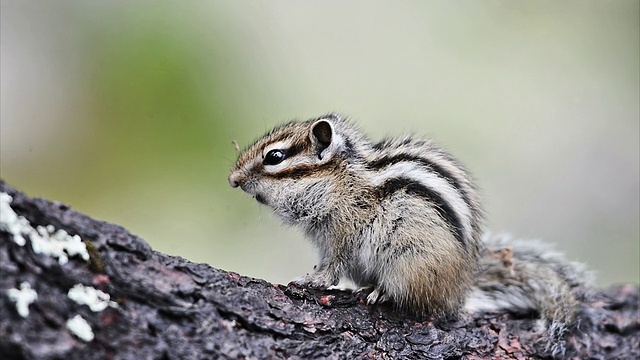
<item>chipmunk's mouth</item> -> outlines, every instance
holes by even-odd
[[[267,205],[266,199],[260,194],[256,194],[254,197],[260,204]]]

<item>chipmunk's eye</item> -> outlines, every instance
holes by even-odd
[[[275,150],[270,150],[266,155],[263,161],[264,166],[265,165],[276,165],[282,162],[285,158],[285,154],[282,150],[274,149]]]

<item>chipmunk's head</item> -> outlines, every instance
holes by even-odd
[[[339,175],[351,146],[342,129],[350,126],[336,114],[301,122],[292,122],[276,128],[258,140],[240,155],[228,178],[231,187],[239,187],[244,191],[254,196],[257,201],[270,207],[286,221],[292,223],[320,217],[328,210],[329,193],[335,185],[335,180]]]

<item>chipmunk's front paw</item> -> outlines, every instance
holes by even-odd
[[[367,304],[372,305],[378,303],[382,303],[388,301],[389,299],[388,295],[378,288],[374,288],[374,289],[367,297]]]
[[[307,274],[295,279],[291,281],[291,284],[302,286],[318,288],[327,288],[335,284],[335,283],[331,277],[323,273],[316,273],[312,274]]]

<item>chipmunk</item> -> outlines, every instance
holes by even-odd
[[[274,129],[258,140],[240,155],[229,176],[229,184],[254,196],[259,203],[269,206],[287,224],[300,227],[319,252],[319,262],[314,272],[293,280],[295,284],[319,287],[335,287],[344,280],[351,280],[360,290],[373,289],[367,297],[368,304],[390,300],[398,309],[414,315],[456,315],[462,311],[477,312],[500,310],[529,313],[535,310],[546,323],[554,353],[564,352],[563,334],[577,321],[580,294],[574,290],[585,284],[586,278],[583,268],[568,262],[560,255],[534,242],[514,241],[502,236],[485,235],[483,229],[483,210],[472,178],[459,162],[431,141],[406,136],[373,143],[354,125],[334,113],[314,119],[288,123]]]

